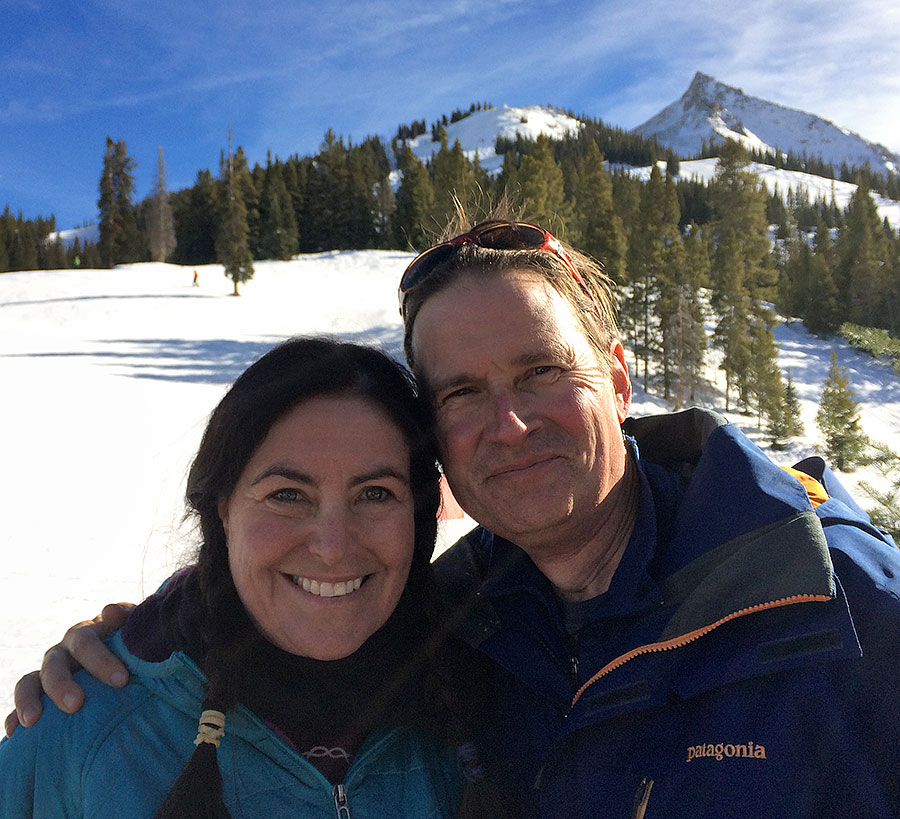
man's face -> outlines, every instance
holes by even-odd
[[[567,300],[535,274],[515,272],[489,277],[464,276],[423,303],[415,322],[412,342],[418,369],[425,379],[435,404],[442,462],[453,493],[466,511],[486,528],[522,546],[534,556],[564,539],[589,537],[597,521],[599,505],[624,474],[625,454],[619,425],[627,415],[632,390],[620,342],[611,345],[612,364],[598,360]]]

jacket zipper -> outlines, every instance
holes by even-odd
[[[631,819],[644,819],[651,791],[655,781],[646,777],[641,782],[635,794],[631,816]]]
[[[335,784],[332,791],[336,812],[337,819],[351,819],[346,787],[343,783]]]
[[[641,646],[629,651],[608,663],[582,685],[573,698],[570,708],[574,707],[587,689],[595,682],[623,665],[628,661],[644,654],[663,652],[684,646],[708,634],[720,626],[737,618],[761,611],[803,602],[829,602],[832,598],[828,595],[802,594],[752,606],[738,610],[708,625],[671,639]]]

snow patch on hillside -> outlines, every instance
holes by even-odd
[[[748,165],[748,170],[756,174],[769,193],[773,195],[776,191],[785,199],[790,191],[807,194],[811,202],[822,199],[829,203],[833,200],[841,210],[846,209],[858,185],[802,172],[776,168],[772,166],[753,162]],[[707,184],[714,179],[718,162],[715,158],[679,162],[679,179],[693,179]],[[900,202],[888,198],[877,192],[870,192],[881,220],[886,218],[895,229],[900,228]],[[653,166],[634,168],[628,166],[616,166],[645,182],[649,179]],[[664,174],[666,170],[666,162],[659,161],[658,165]]]

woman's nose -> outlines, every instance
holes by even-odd
[[[307,548],[309,552],[325,565],[332,566],[337,565],[350,554],[355,547],[355,541],[349,512],[343,509],[322,509],[312,523],[312,531],[308,532]]]

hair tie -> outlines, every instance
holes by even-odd
[[[460,744],[457,748],[457,756],[463,768],[464,773],[467,780],[472,783],[476,783],[482,780],[485,775],[484,767],[480,760],[478,750],[474,743],[470,741]]]
[[[214,710],[204,710],[201,715],[198,729],[198,733],[194,743],[197,746],[204,743],[209,743],[218,748],[220,744],[220,740],[224,735],[225,717],[224,713]]]

